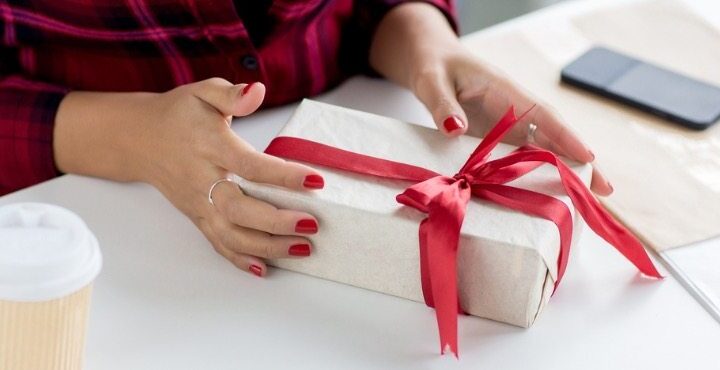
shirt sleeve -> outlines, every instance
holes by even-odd
[[[458,33],[458,23],[453,0],[354,0],[352,19],[344,30],[343,40],[340,51],[340,62],[347,73],[363,73],[377,76],[377,73],[369,66],[369,52],[373,36],[382,18],[394,7],[409,2],[418,2],[431,4],[443,13],[454,31]]]
[[[53,153],[53,130],[56,112],[61,101],[67,92],[66,88],[37,81],[24,77],[17,67],[17,54],[14,49],[0,46],[0,195],[4,194],[44,181],[60,174],[55,165]]]

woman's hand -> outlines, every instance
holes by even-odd
[[[439,130],[450,137],[468,133],[482,137],[512,104],[519,114],[535,106],[513,129],[505,139],[512,144],[521,145],[526,143],[529,122],[538,126],[534,136],[536,144],[556,153],[583,163],[591,162],[596,158],[592,152],[564,123],[557,113],[547,105],[532,96],[497,70],[480,61],[462,46],[442,14],[435,7],[422,3],[408,3],[397,7],[387,14],[380,24],[372,44],[370,59],[371,65],[387,77],[411,89],[430,111]],[[594,165],[591,189],[599,195],[609,195],[613,191],[612,186]]]
[[[535,144],[561,155],[583,163],[594,162],[595,155],[564,123],[557,113],[550,107],[534,97],[499,72],[489,67],[467,52],[461,49],[458,53],[433,61],[428,62],[433,66],[425,66],[413,81],[412,90],[430,111],[439,130],[451,137],[461,135],[467,132],[473,135],[482,137],[505,112],[513,104],[518,114],[533,108],[505,137],[505,141],[518,146],[527,143],[529,123],[534,123],[537,127],[534,137]],[[594,165],[591,187],[593,191],[601,195],[610,195],[614,189],[598,169]]]
[[[236,184],[229,182],[218,183],[212,194],[214,206],[208,201],[208,193],[213,183],[234,173],[246,179],[298,190],[318,189],[323,187],[323,178],[311,168],[257,152],[230,129],[231,117],[248,115],[258,108],[264,97],[265,88],[261,83],[233,85],[223,79],[215,78],[182,86],[162,94],[138,93],[102,93],[72,92],[64,99],[57,114],[54,138],[56,164],[61,171],[103,177],[123,181],[145,181],[156,187],[201,230],[217,251],[241,269],[262,277],[267,271],[262,258],[306,257],[311,254],[311,243],[301,236],[318,232],[318,221],[309,213],[282,209],[244,194]]]

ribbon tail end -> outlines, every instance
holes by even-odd
[[[459,360],[459,354],[456,342],[454,345],[449,342],[447,342],[442,347],[441,351],[441,355],[444,355],[449,352],[450,353],[458,360]]]
[[[644,250],[641,251],[645,253],[642,255],[637,260],[633,262],[641,273],[643,275],[647,277],[656,279],[661,280],[665,277],[660,273],[655,265],[652,261],[646,251]]]
[[[641,274],[646,277],[655,279],[660,280],[664,280],[666,276],[663,275],[658,271],[654,268],[652,270],[648,271],[641,271]]]

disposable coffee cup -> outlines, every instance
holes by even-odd
[[[93,281],[101,269],[102,260],[97,240],[79,216],[65,209],[54,205],[36,203],[20,203],[0,207],[0,370],[74,370],[83,368],[86,328]]]

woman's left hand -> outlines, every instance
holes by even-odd
[[[478,59],[461,44],[444,15],[435,6],[420,2],[406,2],[388,12],[378,26],[374,36],[370,52],[370,65],[385,77],[411,89],[430,111],[439,130],[450,137],[466,133],[481,136],[513,105],[519,114],[535,106],[508,135],[505,140],[518,146],[526,143],[530,122],[537,126],[534,136],[535,144],[559,154],[583,163],[592,162],[595,157],[591,150],[573,133],[554,110],[528,93],[500,72]],[[591,190],[600,195],[609,195],[613,190],[610,184],[594,165]]]
[[[500,72],[482,62],[463,49],[435,60],[428,60],[420,72],[411,81],[411,89],[430,111],[439,130],[449,136],[457,136],[466,133],[482,137],[512,104],[518,114],[533,108],[512,130],[504,141],[517,145],[523,145],[527,142],[529,124],[534,123],[537,127],[534,137],[535,144],[561,155],[584,163],[593,162],[595,158],[593,153],[563,121],[556,111],[527,92]],[[594,166],[591,189],[599,195],[609,195],[614,189],[597,168]]]

